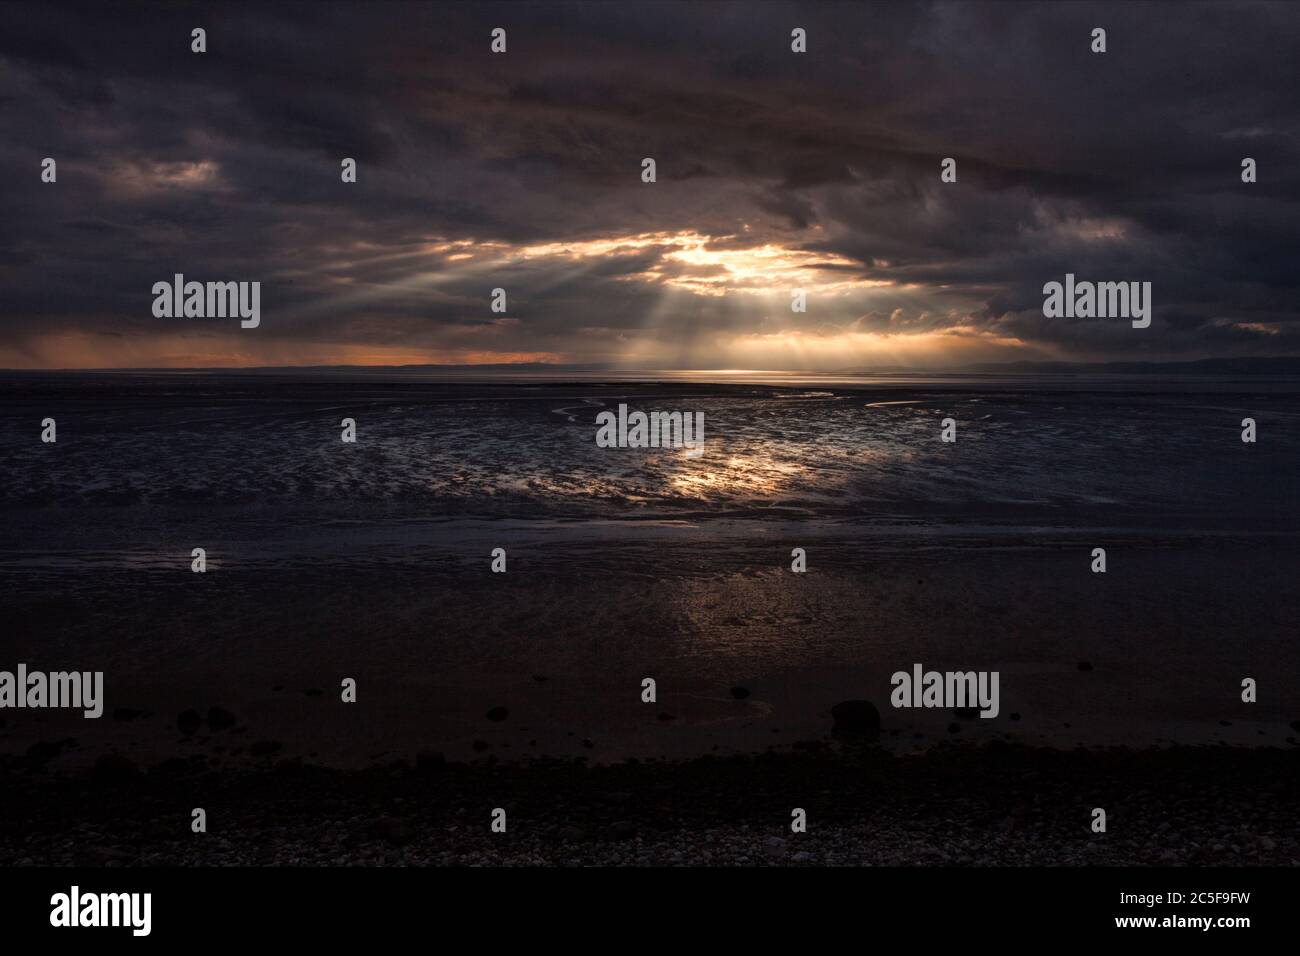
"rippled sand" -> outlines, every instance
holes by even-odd
[[[136,385],[75,381],[9,390],[0,431],[0,506],[137,505],[288,507],[365,515],[368,508],[416,516],[472,514],[529,518],[778,516],[812,518],[961,520],[991,516],[1023,525],[1224,522],[1295,526],[1300,504],[1277,483],[1300,463],[1300,399],[1291,394],[1040,393],[972,387],[814,390],[704,386],[459,386],[165,379]],[[685,449],[601,449],[594,444],[596,412],[621,403],[638,410],[703,411],[707,428],[704,454],[695,458]],[[54,447],[37,442],[40,419],[58,417],[60,441]],[[1240,420],[1248,414],[1259,421],[1260,443],[1248,446],[1239,441]],[[358,444],[341,443],[339,423],[345,416],[357,420]],[[940,421],[950,416],[958,423],[958,443],[939,442]]]

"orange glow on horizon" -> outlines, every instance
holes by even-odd
[[[540,363],[557,364],[570,360],[555,352],[520,352],[477,349],[437,349],[419,350],[368,345],[303,344],[281,341],[252,343],[238,334],[219,336],[142,336],[134,338],[70,332],[47,335],[21,349],[0,345],[0,368],[29,370],[46,369],[212,368],[301,367],[336,365],[373,366],[420,365],[474,365]]]

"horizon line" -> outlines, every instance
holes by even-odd
[[[950,366],[920,366],[888,365],[809,369],[706,368],[651,366],[622,366],[605,363],[558,363],[536,362],[494,363],[315,364],[289,365],[191,366],[15,367],[0,367],[0,374],[73,373],[231,373],[336,371],[382,371],[425,370],[467,373],[493,371],[580,373],[740,376],[744,375],[805,376],[826,375],[963,374],[1036,369],[1051,371],[1128,368],[1150,369],[1199,366],[1270,365],[1300,362],[1300,355],[1217,357],[1193,359],[1072,361],[1066,360],[1016,360],[1001,362],[981,362]]]

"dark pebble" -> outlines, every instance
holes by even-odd
[[[194,735],[198,730],[203,720],[197,710],[191,709],[187,709],[179,714],[176,721],[178,729],[186,737]]]
[[[65,740],[59,741],[49,741],[41,740],[32,744],[26,751],[26,757],[36,763],[43,763],[60,755],[70,741]]]
[[[227,729],[234,726],[236,722],[236,718],[234,714],[220,707],[211,707],[208,712],[208,724],[210,729],[214,731],[219,731]]]
[[[445,756],[441,751],[427,750],[422,750],[417,754],[416,761],[416,766],[418,770],[425,771],[432,771],[441,769],[446,766],[446,761]]]
[[[634,823],[627,821],[616,821],[609,826],[609,834],[612,839],[619,840],[627,840],[632,838],[636,835],[637,829]]]
[[[880,728],[880,714],[874,704],[865,700],[849,700],[838,703],[830,709],[834,722],[832,735],[878,735]]]

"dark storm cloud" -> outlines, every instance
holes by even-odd
[[[176,334],[181,326],[150,316],[151,285],[179,271],[195,279],[262,280],[267,320],[243,357],[283,360],[285,349],[381,344],[428,351],[562,354],[579,361],[615,358],[628,335],[658,336],[665,354],[717,332],[981,330],[1070,357],[1152,358],[1300,352],[1296,267],[1300,96],[1292,79],[1300,12],[1285,4],[475,4],[44,4],[0,6],[0,163],[6,182],[0,226],[0,346],[39,365],[58,360],[42,339],[62,332],[133,337]],[[681,257],[665,242],[610,248],[600,255],[524,254],[531,248],[653,234],[700,236],[705,252],[775,246],[808,254],[802,273],[824,283],[863,279],[897,283],[872,297],[832,296],[802,317],[740,294],[699,295],[723,269],[712,256]],[[1114,322],[1044,319],[1041,285],[1070,271],[1083,278],[1152,281],[1157,320],[1144,336]],[[510,320],[487,311],[494,286],[510,290]],[[41,157],[59,159],[58,184],[39,183]],[[341,157],[359,160],[358,184],[339,183]],[[939,158],[958,159],[958,183],[939,183]],[[489,31],[509,30],[509,53],[488,53]],[[789,53],[791,27],[807,28],[809,53]],[[1260,182],[1240,183],[1241,157],[1259,160]],[[1091,27],[1107,28],[1109,53],[1088,51]],[[191,54],[189,31],[207,29],[209,53]],[[658,183],[639,182],[643,156],[657,159]]]

